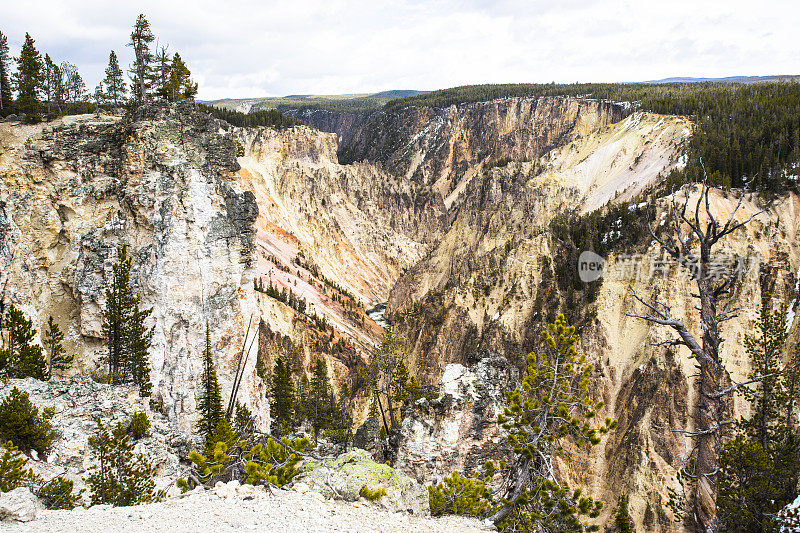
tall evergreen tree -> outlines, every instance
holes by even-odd
[[[221,391],[218,381],[211,349],[210,333],[208,323],[206,327],[205,349],[203,353],[203,372],[201,378],[201,393],[197,403],[197,410],[201,417],[197,425],[198,431],[208,439],[212,434],[220,421],[224,418]]]
[[[634,533],[633,522],[628,509],[629,500],[628,495],[624,494],[619,497],[617,510],[614,519],[616,533]]]
[[[270,379],[270,414],[272,421],[272,431],[280,435],[290,434],[295,429],[295,402],[296,402],[291,370],[289,366],[284,362],[283,358],[279,356],[276,361]]]
[[[406,354],[404,346],[404,340],[400,335],[390,328],[385,334],[381,345],[371,354],[369,365],[367,369],[367,380],[371,387],[382,417],[384,427],[387,432],[398,424],[396,411],[407,394],[407,387],[409,376],[408,370],[405,364]],[[386,401],[385,408],[382,398]]]
[[[167,99],[167,85],[170,75],[172,65],[171,60],[167,52],[167,46],[160,46],[156,45],[156,51],[154,60],[153,83],[153,87],[155,94],[163,98]]]
[[[11,111],[12,103],[11,74],[10,68],[11,62],[7,38],[1,31],[0,33],[0,116],[8,115]]]
[[[44,346],[47,352],[48,360],[48,371],[47,373],[48,379],[52,377],[54,369],[58,371],[64,371],[70,366],[74,358],[73,355],[66,355],[63,345],[63,341],[65,336],[51,315],[49,315],[45,331],[42,336]]]
[[[180,55],[176,52],[173,57],[168,79],[165,86],[164,95],[169,101],[177,101],[188,98],[193,98],[197,92],[197,84],[192,81],[191,76],[191,72],[183,61]]]
[[[123,77],[123,72],[120,67],[115,51],[110,51],[108,67],[105,70],[105,77],[103,81],[106,91],[106,97],[108,101],[115,108],[119,107],[125,97],[126,91],[126,84]]]
[[[12,304],[8,309],[3,321],[3,326],[6,330],[5,346],[0,352],[0,372],[9,377],[16,378],[33,377],[37,379],[46,379],[46,363],[41,346],[33,343],[35,332],[32,322],[25,317],[24,313]]]
[[[153,78],[153,67],[154,57],[150,47],[155,38],[151,30],[150,23],[142,13],[137,18],[130,36],[130,40],[128,46],[132,47],[134,54],[134,61],[129,70],[133,84],[132,90],[135,101],[140,104],[148,100]]]
[[[305,413],[307,418],[311,424],[314,436],[316,442],[321,431],[331,427],[337,414],[336,401],[331,390],[327,370],[327,366],[323,358],[319,358],[315,363],[307,397],[307,404],[305,407]]]
[[[751,404],[751,416],[738,421],[736,425],[737,437],[723,445],[720,460],[719,502],[720,520],[725,531],[772,531],[776,527],[775,518],[778,511],[797,497],[800,478],[800,440],[792,418],[797,374],[796,361],[792,359],[789,366],[784,366],[783,358],[787,336],[785,305],[774,308],[771,295],[765,294],[762,299],[759,317],[756,323],[756,334],[745,338],[745,346],[751,362],[750,380],[752,388],[743,388],[742,393]]]
[[[43,61],[40,53],[36,50],[34,39],[27,33],[17,61],[17,70],[13,77],[17,91],[17,99],[16,106],[18,111],[25,113],[29,121],[38,121],[41,117],[41,103],[40,99],[43,83]]]
[[[139,386],[142,397],[148,395],[151,388],[148,353],[154,329],[145,327],[145,321],[153,309],[143,310],[139,308],[140,297],[134,293],[130,277],[132,266],[131,259],[128,255],[126,245],[122,245],[118,250],[118,262],[112,266],[112,276],[107,285],[106,294],[106,307],[104,311],[103,334],[106,339],[108,354],[109,380],[115,384],[131,381]]]
[[[751,370],[749,378],[758,380],[751,388],[742,388],[742,394],[750,402],[754,416],[741,422],[750,437],[757,442],[767,451],[771,446],[782,442],[787,430],[782,415],[783,408],[787,401],[785,380],[780,374],[783,364],[782,358],[787,337],[786,324],[786,305],[773,309],[771,294],[763,294],[760,311],[756,326],[756,335],[745,337],[745,348],[751,362]]]
[[[62,75],[64,90],[64,98],[67,103],[71,104],[71,113],[78,113],[80,104],[84,99],[86,91],[85,84],[76,66],[68,62],[63,62],[61,66]]]
[[[53,106],[57,105],[57,101],[62,75],[59,67],[52,60],[47,53],[44,60],[43,75],[43,92],[46,104],[46,118],[49,122],[53,117]]]

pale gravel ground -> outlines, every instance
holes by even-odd
[[[28,523],[0,523],[0,531],[11,533],[129,533],[133,532],[172,533],[193,533],[256,532],[277,531],[282,533],[321,532],[469,532],[488,531],[479,521],[455,516],[435,518],[390,512],[379,505],[363,502],[348,503],[323,499],[318,493],[301,493],[280,490],[272,494],[257,494],[255,498],[247,499],[240,496],[222,498],[210,491],[154,504],[123,508],[96,507],[69,511],[40,511],[36,520]]]

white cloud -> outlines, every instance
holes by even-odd
[[[398,88],[434,89],[469,83],[607,81],[631,81],[676,76],[706,76],[800,74],[800,41],[796,37],[796,21],[800,19],[800,6],[794,2],[764,2],[675,0],[671,2],[612,0],[501,0],[493,3],[476,0],[434,2],[400,1],[347,2],[339,0],[295,0],[291,2],[262,2],[239,0],[232,2],[140,2],[134,7],[95,1],[34,1],[5,4],[0,25],[16,52],[27,30],[36,39],[38,48],[58,60],[70,60],[78,65],[89,87],[99,82],[110,50],[115,49],[124,65],[130,62],[130,50],[124,46],[138,12],[146,13],[159,40],[182,54],[200,83],[200,98],[240,97],[287,94],[365,92]]]

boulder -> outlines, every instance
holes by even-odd
[[[376,502],[393,511],[410,511],[417,515],[428,511],[428,494],[426,488],[411,478],[387,465],[375,462],[367,451],[356,448],[337,457],[305,461],[299,468],[300,472],[295,478],[291,486],[305,492],[318,492],[327,498],[349,501],[357,501],[360,497],[361,489],[366,486],[373,491],[384,489],[387,495]]]
[[[0,520],[10,520],[24,522],[28,522],[35,519],[40,506],[40,504],[38,500],[27,487],[20,487],[8,492],[0,493]]]

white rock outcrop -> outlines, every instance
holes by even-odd
[[[27,487],[20,487],[8,492],[0,492],[0,520],[24,522],[29,522],[35,519],[41,505],[38,500]]]

